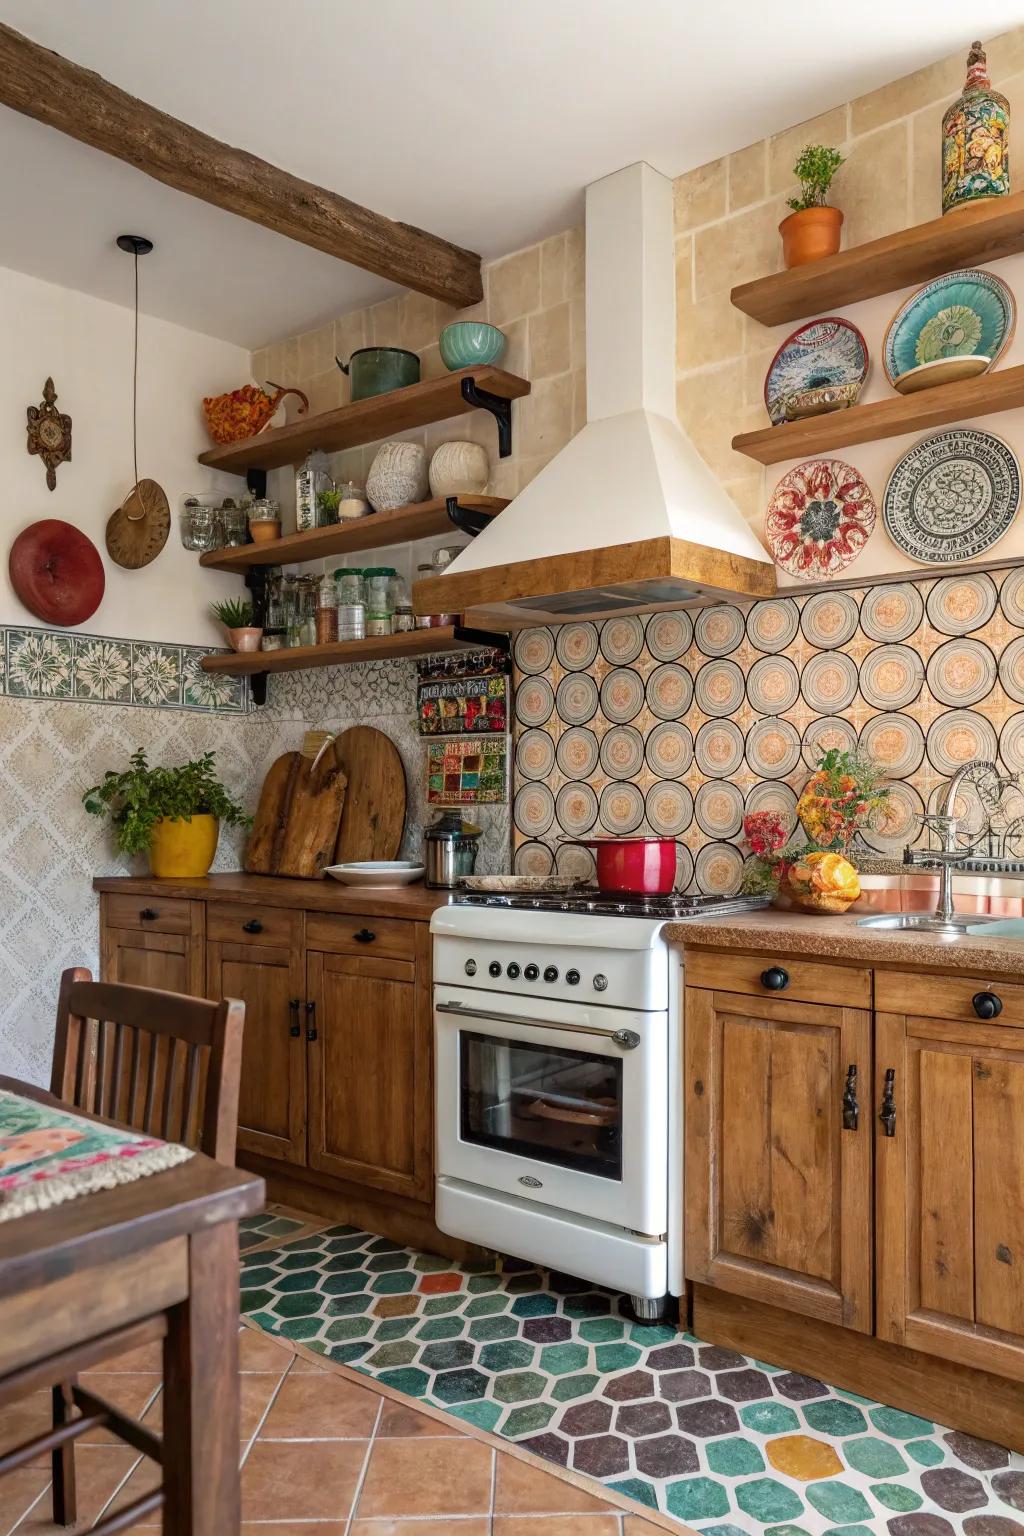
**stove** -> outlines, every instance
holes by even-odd
[[[751,911],[768,904],[764,898],[687,896],[617,897],[588,890],[560,895],[473,892],[433,915],[436,1148],[435,1220],[445,1233],[630,1294],[638,1316],[658,1316],[667,1294],[682,1295],[682,954],[663,938],[665,923]]]

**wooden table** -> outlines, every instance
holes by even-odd
[[[198,1153],[182,1165],[111,1190],[83,1195],[54,1209],[0,1223],[0,1401],[44,1387],[141,1344],[164,1339],[163,1524],[164,1536],[236,1536],[240,1522],[238,1329],[239,1325],[238,1220],[262,1208],[265,1188],[259,1177],[224,1166]],[[0,1075],[0,1088],[53,1103],[49,1095],[27,1084]]]

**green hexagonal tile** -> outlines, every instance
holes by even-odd
[[[243,1313],[247,1313],[266,1308],[268,1304],[274,1300],[274,1293],[265,1289],[256,1289],[250,1290],[246,1289],[241,1291],[240,1300],[240,1309]]]
[[[774,1401],[763,1400],[743,1405],[739,1410],[739,1416],[745,1427],[769,1435],[780,1434],[799,1428],[799,1418],[792,1408]]]
[[[807,1499],[818,1512],[833,1523],[844,1524],[866,1522],[872,1520],[872,1510],[864,1496],[852,1486],[836,1479],[809,1484],[806,1489]]]
[[[480,1350],[479,1363],[482,1368],[498,1373],[513,1370],[520,1370],[533,1364],[534,1356],[534,1346],[517,1340],[511,1341],[488,1343]]]
[[[471,1341],[461,1340],[430,1344],[423,1348],[420,1357],[420,1362],[424,1368],[437,1371],[452,1370],[470,1365],[474,1360],[475,1346]]]
[[[458,1310],[462,1305],[465,1299],[463,1293],[439,1295],[428,1299],[422,1307],[423,1314],[430,1317],[448,1314]]]
[[[721,1483],[708,1477],[697,1476],[670,1483],[665,1490],[665,1501],[668,1512],[685,1521],[706,1520],[727,1514],[730,1508],[728,1492]]]
[[[541,1369],[555,1376],[561,1376],[573,1372],[579,1372],[589,1364],[589,1349],[584,1345],[572,1343],[562,1343],[543,1347],[540,1353],[539,1362]]]
[[[372,1254],[389,1253],[395,1253],[402,1254],[407,1262],[411,1257],[411,1252],[401,1244],[393,1240],[383,1237],[376,1237],[365,1244],[365,1251]]]
[[[432,1389],[432,1396],[445,1405],[481,1399],[486,1396],[490,1379],[477,1369],[470,1367],[441,1372],[434,1377]],[[500,1378],[505,1381],[511,1378]]]
[[[407,1294],[415,1289],[416,1277],[413,1272],[405,1270],[382,1274],[373,1279],[369,1287],[374,1294],[383,1295]]]
[[[518,1335],[519,1325],[516,1320],[507,1316],[502,1315],[491,1317],[479,1318],[470,1323],[467,1331],[470,1338],[482,1342],[493,1342],[511,1338]]]
[[[578,1375],[560,1378],[555,1381],[550,1390],[550,1395],[558,1402],[572,1401],[581,1397],[593,1395],[600,1382],[600,1377],[592,1372]]]
[[[593,1319],[582,1322],[578,1329],[579,1337],[587,1342],[596,1343],[607,1343],[622,1339],[625,1333],[625,1322],[620,1318],[606,1317],[608,1318]]]
[[[298,1317],[285,1319],[280,1325],[278,1331],[285,1337],[295,1341],[302,1341],[315,1337],[320,1331],[323,1325],[322,1319],[315,1317]]]
[[[887,1478],[900,1475],[907,1470],[907,1464],[900,1452],[891,1443],[870,1435],[845,1441],[839,1448],[846,1462],[856,1471],[870,1477]]]
[[[543,1397],[546,1385],[545,1378],[533,1370],[504,1374],[493,1379],[492,1396],[505,1403],[516,1403]]]
[[[279,1275],[275,1282],[275,1289],[282,1293],[289,1293],[306,1291],[311,1292],[315,1290],[321,1277],[319,1270],[304,1269],[300,1271]]]
[[[353,1294],[367,1290],[369,1286],[369,1277],[363,1270],[354,1272],[326,1275],[320,1278],[319,1287],[323,1294],[329,1296],[337,1296]]]
[[[430,1383],[430,1376],[425,1372],[415,1368],[389,1369],[380,1373],[378,1381],[404,1394],[415,1397],[424,1397],[427,1393]]]
[[[536,1434],[546,1428],[556,1410],[553,1403],[535,1402],[510,1410],[501,1425],[501,1435],[513,1439],[528,1434]]]
[[[467,1287],[470,1294],[480,1294],[493,1292],[502,1288],[502,1282],[500,1274],[491,1273],[472,1275],[468,1278]]]
[[[289,1318],[308,1317],[319,1313],[323,1304],[323,1298],[317,1293],[304,1292],[300,1294],[278,1296],[272,1302],[269,1310],[282,1317]]]
[[[345,1341],[367,1336],[371,1328],[371,1320],[365,1317],[355,1317],[336,1321],[328,1325],[325,1336],[329,1341]]]
[[[465,1326],[462,1318],[450,1316],[444,1316],[437,1318],[432,1318],[420,1324],[417,1333],[417,1337],[425,1342],[446,1340],[461,1337]]]
[[[326,1350],[327,1357],[337,1363],[353,1365],[365,1355],[370,1346],[366,1341],[357,1342],[353,1341],[329,1345]]]
[[[632,1499],[638,1503],[653,1509],[658,1508],[657,1494],[653,1486],[642,1478],[634,1477],[610,1482],[606,1485],[614,1491]],[[741,1535],[746,1536],[746,1532]]]
[[[365,1268],[371,1273],[380,1273],[408,1269],[407,1256],[401,1253],[380,1253],[372,1256],[365,1261]]]
[[[503,1294],[479,1296],[468,1302],[464,1308],[464,1315],[469,1318],[495,1315],[506,1311],[507,1298]],[[459,1297],[456,1305],[464,1298]],[[442,1298],[449,1301],[453,1298]]]
[[[900,1410],[887,1407],[877,1407],[870,1410],[870,1417],[875,1426],[883,1433],[895,1439],[908,1440],[919,1436],[932,1434],[935,1427],[932,1422]]]
[[[410,1341],[395,1341],[379,1346],[367,1360],[367,1364],[375,1369],[389,1368],[409,1365],[417,1358],[418,1346]]]
[[[642,1352],[634,1346],[623,1343],[598,1345],[594,1352],[596,1367],[603,1372],[612,1372],[625,1369],[634,1365],[641,1359]]]
[[[835,1398],[801,1404],[801,1409],[809,1426],[828,1437],[838,1437],[858,1434],[868,1429],[863,1413],[856,1406]]]
[[[386,1319],[377,1323],[374,1332],[377,1341],[384,1342],[403,1338],[410,1333],[415,1326],[418,1319],[415,1314],[408,1317],[401,1317]]]
[[[427,1274],[448,1271],[451,1267],[451,1260],[435,1255],[417,1254],[413,1261],[413,1268],[420,1273]]]
[[[553,1315],[557,1310],[557,1303],[554,1297],[545,1292],[518,1296],[512,1304],[511,1311],[514,1316],[521,1318],[530,1318]]]
[[[735,1477],[765,1471],[765,1465],[762,1455],[755,1444],[750,1440],[737,1436],[707,1442],[705,1450],[709,1470],[726,1477]]]
[[[772,1478],[758,1478],[736,1486],[735,1495],[739,1509],[764,1525],[796,1519],[803,1511],[804,1507],[799,1495],[782,1483]]]
[[[629,1326],[629,1338],[631,1342],[641,1347],[653,1347],[677,1341],[677,1329],[664,1325],[639,1324],[635,1323]]]
[[[282,1277],[277,1270],[263,1264],[258,1268],[245,1269],[243,1273],[243,1281],[246,1287],[262,1287],[275,1284],[280,1281]]]
[[[359,1251],[343,1254],[328,1259],[322,1264],[321,1269],[324,1274],[345,1273],[365,1268],[366,1264],[365,1255]]]
[[[489,1400],[478,1400],[446,1405],[446,1411],[450,1414],[489,1432],[494,1432],[502,1411],[499,1405]]]
[[[928,1438],[906,1442],[904,1447],[907,1452],[917,1463],[926,1467],[933,1467],[939,1465],[945,1458],[945,1453],[942,1445],[935,1441]]]
[[[324,1315],[328,1317],[353,1315],[367,1311],[371,1303],[372,1298],[364,1292],[331,1298],[324,1307]]]
[[[923,1500],[921,1496],[908,1486],[890,1482],[872,1483],[870,1491],[879,1502],[887,1508],[900,1513],[905,1513],[917,1510],[922,1506]]]
[[[287,1253],[281,1252],[274,1258],[274,1264],[279,1270],[287,1272],[308,1268],[312,1261],[320,1255],[318,1249],[312,1251],[307,1247],[300,1251]]]

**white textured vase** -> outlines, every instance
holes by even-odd
[[[427,460],[424,446],[411,442],[390,442],[383,445],[374,458],[367,480],[366,491],[371,504],[378,513],[427,499],[428,489]]]
[[[490,465],[486,450],[478,444],[470,441],[451,441],[440,445],[431,458],[429,469],[429,482],[431,495],[436,498],[458,495],[478,495],[484,492],[490,475]]]

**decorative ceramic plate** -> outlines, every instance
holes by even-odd
[[[700,669],[695,680],[694,694],[697,705],[707,715],[717,717],[726,716],[735,712],[742,706],[744,697],[744,679],[742,671],[736,663],[728,660],[707,661]]]
[[[799,630],[800,610],[795,601],[789,598],[760,601],[754,604],[747,616],[746,627],[747,637],[751,644],[761,651],[770,654],[781,652],[794,640]]]
[[[887,854],[898,854],[907,846],[915,842],[921,830],[921,818],[924,813],[924,806],[918,791],[909,783],[897,780],[888,786],[890,793],[884,808],[877,812],[861,830],[862,839],[877,852]]]
[[[883,499],[883,522],[890,539],[908,557],[923,564],[949,564],[972,560],[993,546],[1009,529],[1019,508],[1021,484],[1020,466],[1011,448],[997,436],[975,429],[959,427],[940,432],[920,442],[901,459],[892,472]]]
[[[687,830],[693,820],[694,808],[693,798],[685,785],[671,782],[660,782],[653,785],[646,795],[646,819],[652,830],[660,836],[677,837]]]
[[[925,606],[918,588],[911,583],[894,583],[873,588],[866,593],[861,603],[860,624],[864,634],[873,640],[881,642],[896,642],[904,640],[919,627]]]
[[[734,721],[722,719],[709,721],[698,730],[694,743],[694,755],[697,766],[701,773],[713,778],[725,778],[736,772],[742,763],[744,755],[744,736]]]
[[[940,703],[957,707],[969,706],[979,702],[990,694],[997,680],[997,664],[995,656],[988,646],[976,639],[956,638],[946,642],[933,653],[927,664],[928,686],[934,698]]]
[[[801,740],[797,728],[787,719],[776,717],[761,720],[755,723],[748,732],[746,738],[746,755],[748,764],[753,773],[766,778],[773,778],[787,775],[798,767],[801,757]]]
[[[626,666],[640,655],[644,642],[644,625],[638,617],[628,616],[609,620],[602,625],[600,635],[600,648],[606,660],[614,666]]]
[[[903,778],[917,771],[923,760],[925,748],[924,734],[919,724],[908,715],[901,713],[882,713],[875,716],[865,725],[860,734],[858,745],[863,755],[872,759],[892,778]]]
[[[995,364],[1013,337],[1016,313],[1014,297],[1004,281],[990,272],[974,270],[961,270],[943,275],[924,285],[906,301],[891,320],[883,341],[883,366],[889,383],[898,388],[898,380],[919,367],[959,358],[985,358],[987,367]],[[943,382],[941,372],[932,370],[932,382]]]
[[[601,684],[600,693],[601,711],[606,719],[615,724],[626,724],[633,720],[643,707],[645,694],[643,679],[637,671],[627,667],[618,667],[608,673]]]
[[[584,836],[594,825],[598,816],[598,803],[596,794],[589,784],[583,782],[564,785],[557,795],[555,805],[557,822],[562,831],[572,836]]]
[[[649,653],[656,661],[665,662],[677,660],[689,648],[693,634],[693,621],[685,611],[671,611],[653,615],[647,623],[646,643]]]
[[[523,776],[530,779],[544,779],[550,774],[555,765],[555,745],[551,737],[546,731],[534,728],[524,732],[520,737],[516,751],[516,767]]]
[[[555,816],[554,795],[545,783],[528,783],[519,790],[515,798],[513,809],[514,821],[518,830],[531,837],[540,837],[550,828]]]
[[[832,649],[842,647],[856,634],[859,617],[857,601],[851,594],[844,592],[826,592],[813,595],[803,603],[800,620],[801,628],[806,639],[818,649]]]
[[[533,675],[545,671],[553,658],[555,651],[555,642],[550,630],[543,628],[535,628],[522,631],[516,638],[514,645],[514,653],[516,665],[522,672]]]
[[[742,792],[736,784],[726,781],[709,781],[698,788],[694,806],[698,826],[705,834],[713,838],[728,838],[738,834],[742,826],[744,807]]]
[[[926,743],[928,758],[937,773],[947,778],[973,759],[994,762],[998,745],[996,729],[988,719],[970,708],[944,711],[929,727]]]
[[[599,646],[598,632],[594,624],[581,622],[567,624],[559,627],[555,640],[555,653],[560,664],[568,671],[586,671],[597,657]]]
[[[556,748],[556,759],[558,768],[567,779],[587,779],[596,771],[599,759],[599,745],[595,734],[590,728],[573,726],[561,733]]]
[[[810,768],[815,769],[823,755],[830,750],[854,751],[857,745],[857,729],[851,722],[838,715],[826,715],[814,721],[804,729],[802,744],[804,762]]]
[[[875,526],[876,509],[873,497],[859,471],[840,459],[807,460],[789,472],[776,486],[766,512],[766,535],[768,548],[777,564],[790,575],[807,580],[826,580],[848,567],[861,552]]]
[[[548,720],[554,708],[555,700],[549,682],[543,677],[528,677],[520,683],[515,696],[515,705],[518,722],[526,726],[541,726]]]
[[[947,635],[958,636],[967,634],[982,627],[994,614],[997,603],[997,592],[991,577],[984,573],[943,578],[935,583],[928,595],[926,608],[929,621],[934,628]]]
[[[693,759],[693,739],[687,727],[674,721],[665,721],[654,727],[647,737],[645,751],[647,763],[652,772],[664,779],[676,778],[687,771]]]
[[[323,873],[347,885],[377,888],[393,888],[407,885],[422,879],[426,869],[423,865],[408,861],[361,861],[323,867]]]
[[[849,707],[857,693],[859,680],[857,665],[845,652],[821,652],[807,662],[801,675],[801,689],[805,701],[810,708],[825,714],[832,714]]]
[[[568,725],[584,725],[596,715],[600,699],[598,685],[589,673],[566,674],[558,684],[555,700],[560,719]],[[517,692],[517,709],[519,696]]]
[[[1019,636],[1008,645],[1001,655],[999,662],[999,679],[1004,692],[1016,702],[1024,703],[1024,636]]]
[[[631,779],[641,772],[644,762],[644,738],[634,726],[622,725],[612,727],[603,737],[600,747],[600,762],[602,768],[609,778],[620,779]]]
[[[799,698],[800,690],[799,672],[792,660],[785,656],[767,656],[759,659],[750,669],[746,678],[746,694],[752,708],[762,715],[778,715],[793,707]]]
[[[860,665],[859,686],[864,699],[873,707],[885,710],[896,710],[904,708],[915,700],[921,692],[925,674],[924,662],[913,647],[903,644],[880,645],[870,652]]]
[[[999,595],[999,604],[1005,618],[1012,624],[1018,627],[1024,627],[1024,567],[1007,572],[1003,580]]]
[[[739,609],[730,604],[720,604],[702,610],[694,623],[694,638],[699,649],[708,657],[718,658],[730,655],[742,641],[744,630],[744,619]]]
[[[630,782],[618,782],[606,785],[600,796],[600,820],[605,829],[612,834],[625,835],[635,831],[643,820],[645,807],[643,794],[635,784]]]
[[[774,357],[765,379],[764,398],[770,419],[775,426],[785,420],[787,397],[809,390],[834,386],[863,385],[869,366],[869,356],[866,344],[860,331],[848,321],[837,317],[826,317],[801,326],[787,338]]]
[[[645,694],[648,707],[655,716],[664,721],[676,721],[685,713],[691,704],[694,690],[692,676],[682,667],[673,663],[664,663],[653,671],[647,680]]]

